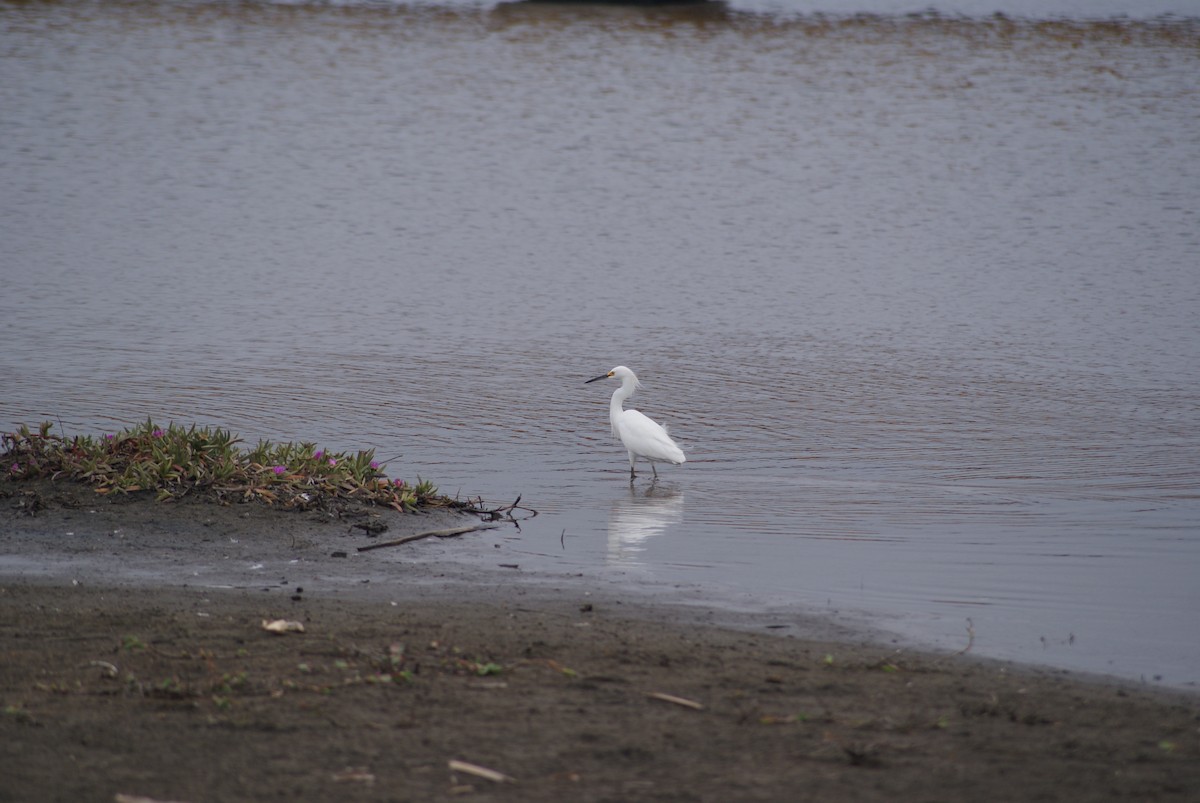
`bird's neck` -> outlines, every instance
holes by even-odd
[[[610,421],[614,436],[619,436],[618,421],[623,410],[623,404],[625,400],[631,393],[623,386],[615,391],[612,396],[610,402]]]

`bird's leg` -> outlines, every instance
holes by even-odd
[[[634,467],[636,459],[636,457],[633,452],[629,452],[630,470],[630,477],[631,483],[635,476],[636,476]]]
[[[652,470],[654,478],[657,479],[657,473],[656,468],[653,462],[651,462]]]

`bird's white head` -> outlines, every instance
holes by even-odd
[[[622,382],[623,385],[628,384],[635,388],[642,387],[636,375],[632,370],[625,366],[621,365],[614,368],[605,374],[598,376],[586,381],[585,384],[609,378],[615,378]]]

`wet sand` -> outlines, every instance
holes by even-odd
[[[818,620],[746,620],[736,630],[705,622],[703,612],[616,597],[585,585],[480,581],[439,562],[375,562],[332,556],[371,541],[351,520],[197,503],[165,507],[148,499],[97,500],[74,487],[0,485],[0,704],[0,800],[113,800],[122,794],[165,800],[691,800],[1192,800],[1200,786],[1200,696],[973,659],[970,654],[927,654],[833,630]],[[383,539],[455,523],[448,515],[388,517]],[[250,555],[296,560],[293,576],[263,576],[246,568]],[[300,622],[304,632],[271,633],[262,624],[277,620]],[[349,580],[370,566],[389,575]]]

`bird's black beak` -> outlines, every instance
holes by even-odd
[[[592,379],[585,381],[585,384],[591,383],[597,381],[609,378],[611,375],[611,373],[606,373],[606,374],[598,376]]]

